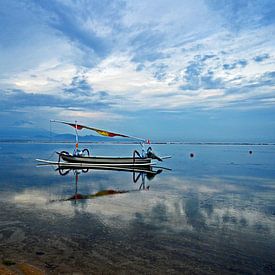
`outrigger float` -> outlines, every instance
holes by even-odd
[[[59,157],[57,162],[40,159],[35,159],[40,163],[51,165],[58,165],[59,167],[66,166],[77,166],[82,168],[97,167],[122,167],[126,168],[133,167],[142,167],[151,166],[157,164],[153,160],[161,161],[168,158],[171,158],[171,156],[159,157],[153,152],[149,142],[144,139],[140,138],[117,133],[107,131],[83,125],[78,124],[77,121],[75,123],[71,123],[63,121],[55,120],[51,120],[51,122],[61,123],[73,127],[75,130],[75,140],[76,138],[75,148],[72,154],[66,151],[56,152]],[[134,149],[132,156],[123,157],[119,156],[90,156],[90,152],[87,148],[80,150],[79,147],[79,141],[78,130],[86,129],[94,131],[103,136],[112,137],[121,137],[136,140],[140,143],[141,147],[141,153]],[[149,144],[149,148],[145,149],[145,144]]]

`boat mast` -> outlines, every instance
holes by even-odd
[[[76,120],[75,123],[75,134],[76,132],[75,140],[76,144],[75,145],[75,149],[78,150],[78,134],[77,127],[78,129],[77,122]]]

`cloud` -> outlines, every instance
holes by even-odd
[[[257,30],[257,40],[253,30],[238,35],[222,29],[223,20],[217,14],[223,12],[219,4],[207,5],[200,1],[191,5],[186,9],[186,3],[181,1],[175,3],[167,10],[168,3],[155,4],[127,2],[86,3],[81,1],[77,2],[36,1],[31,3],[28,10],[24,6],[24,11],[22,17],[30,15],[30,26],[35,26],[34,36],[44,28],[47,35],[53,39],[57,39],[67,47],[66,54],[57,53],[47,60],[43,59],[39,60],[39,64],[2,79],[5,88],[12,89],[19,89],[27,93],[47,94],[64,101],[73,98],[80,102],[98,102],[98,106],[109,104],[116,108],[129,110],[134,107],[138,109],[163,107],[172,109],[187,106],[199,106],[204,98],[211,98],[211,103],[216,98],[225,104],[230,98],[220,99],[227,89],[233,89],[237,85],[246,86],[256,74],[263,71],[262,65],[269,71],[272,64],[272,52],[266,53],[269,57],[270,64],[251,64],[247,61],[265,59],[266,55],[257,54],[261,48],[257,44],[261,40],[261,47],[269,48],[269,43],[266,39],[266,29]],[[38,12],[42,19],[41,23],[34,20],[33,12]],[[237,9],[245,10],[248,5],[240,5]],[[225,8],[233,10],[237,8],[233,5]],[[88,57],[93,60],[87,67]],[[221,106],[217,101],[213,106]],[[53,104],[61,104],[55,101],[51,100]],[[210,17],[206,24],[201,24]],[[166,104],[161,100],[166,97]],[[208,103],[204,101],[203,106]],[[114,39],[109,38],[114,35]],[[191,28],[187,29],[188,24]]]
[[[24,91],[20,90],[8,90],[4,91],[2,90],[1,92],[3,96],[3,98],[0,102],[1,109],[4,110],[10,110],[8,111],[20,109],[26,107],[47,106],[53,106],[51,105],[62,107],[66,107],[67,105],[64,101],[60,99],[56,96],[42,94],[38,94],[26,93]]]
[[[56,91],[61,90],[64,86],[68,86],[71,82],[73,77],[77,74],[77,69],[75,65],[69,64],[62,64],[60,65],[58,60],[50,60],[46,62],[41,62],[40,65],[31,69],[23,71],[14,75],[11,74],[8,79],[3,80],[3,84],[8,83],[4,87],[24,90],[26,93],[49,94],[56,95]]]
[[[207,0],[206,2],[210,8],[221,16],[226,24],[226,28],[227,27],[235,31],[245,28],[251,28],[260,26],[265,25],[270,25],[275,23],[274,15],[275,11],[275,6],[273,0],[266,0],[262,1],[260,0],[248,1],[242,0],[238,1],[216,0]]]
[[[259,76],[255,82],[250,84],[249,87],[263,87],[267,86],[271,88],[272,89],[275,84],[275,71],[270,71],[272,72],[266,72],[260,76]]]
[[[42,107],[65,108],[94,108],[97,110],[103,108],[108,108],[108,104],[104,102],[100,102],[98,99],[94,100],[89,99],[89,101],[85,100],[86,99],[80,100],[75,100],[74,96],[66,97],[61,97],[57,95],[40,94],[32,93],[26,93],[21,90],[3,90],[1,91],[3,98],[0,102],[0,106],[2,111],[6,111],[19,110],[23,109],[27,107]],[[104,96],[103,97],[107,96],[103,92]]]
[[[210,54],[206,55],[198,55],[194,57],[194,58],[185,69],[185,75],[183,79],[186,84],[180,86],[181,91],[182,90],[189,90],[210,89],[214,89],[223,88],[223,82],[221,78],[215,78],[215,72],[210,69],[207,70],[207,66],[206,61],[209,59],[216,58],[216,55]]]
[[[76,119],[78,119],[84,122],[87,121],[104,121],[108,120],[109,121],[113,121],[125,119],[122,115],[116,114],[111,112],[103,111],[91,111],[88,109],[83,109],[71,108],[69,109],[63,109],[59,111],[58,112],[58,117],[63,118],[65,117],[71,121],[73,121]]]
[[[265,53],[254,57],[253,60],[256,62],[261,62],[269,58],[270,58],[269,54]]]
[[[133,62],[139,63],[143,63],[147,61],[152,62],[166,57],[168,56],[157,49],[160,48],[160,47],[163,41],[163,37],[161,32],[157,31],[144,30],[144,31],[137,34],[132,40],[130,46],[134,47],[133,48],[134,55],[132,59]]]
[[[30,70],[39,67],[42,63],[54,61],[60,65],[65,58],[68,62],[73,62],[79,53],[68,41],[61,36],[58,36],[47,23],[47,15],[41,9],[37,9],[35,5],[31,1],[27,2],[22,1],[19,3],[16,1],[1,1],[1,10],[0,25],[1,29],[0,38],[0,57],[1,61],[0,66],[0,79],[6,78],[8,79],[13,76],[26,70]]]
[[[247,61],[243,59],[230,64],[224,64],[223,67],[225,70],[231,70],[237,68],[243,68],[247,65]]]
[[[154,73],[154,77],[158,80],[160,81],[165,80],[165,79],[167,75],[167,73],[168,65],[163,63],[162,63],[155,65]]]
[[[11,126],[20,127],[33,127],[34,125],[34,123],[30,121],[22,120],[23,119],[15,121],[13,125]]]
[[[122,1],[115,2],[107,0],[96,2],[79,1],[75,3],[72,1],[62,1],[58,2],[49,0],[50,1],[36,1],[35,3],[39,5],[45,11],[50,14],[49,21],[50,26],[57,30],[62,35],[69,39],[71,41],[77,43],[77,46],[92,50],[88,53],[94,57],[104,58],[112,49],[113,40],[112,38],[116,32],[115,28],[117,20],[120,18],[120,10],[124,5]]]
[[[102,112],[105,107],[107,113],[129,116],[134,112],[180,111],[184,109],[242,108],[268,108],[274,105],[273,76],[275,63],[274,32],[274,4],[270,1],[196,1],[192,2],[188,1],[99,1],[44,1],[4,1],[0,3],[1,12],[0,25],[2,30],[0,34],[0,86],[2,97],[0,104],[5,112],[36,107],[57,109],[75,108],[80,112]]]
[[[85,78],[86,77],[76,76],[74,77],[73,77],[72,81],[69,87],[64,89],[65,94],[66,93],[69,93],[77,95],[82,95],[87,96],[93,92],[92,88],[87,82]]]

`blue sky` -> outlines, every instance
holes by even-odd
[[[275,141],[275,4],[274,0],[228,1],[219,0],[167,1],[57,1],[50,0],[24,1],[0,0],[0,123],[6,127],[49,129],[49,119],[76,120],[94,126],[155,139],[217,141]]]

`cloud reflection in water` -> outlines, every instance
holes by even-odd
[[[244,200],[243,196],[250,196],[251,190],[244,190],[244,187],[239,187],[231,182],[216,178],[203,178],[199,180],[186,180],[183,178],[165,175],[152,182],[151,189],[138,192],[131,192],[115,194],[105,197],[93,197],[93,199],[79,200],[76,204],[71,201],[50,202],[51,200],[60,199],[60,186],[54,186],[50,188],[29,188],[15,194],[10,194],[9,202],[25,207],[34,212],[38,209],[71,217],[83,213],[95,215],[107,225],[111,227],[121,227],[128,226],[128,223],[136,220],[150,226],[156,226],[157,229],[179,231],[191,230],[200,231],[215,227],[220,228],[226,227],[235,230],[263,231],[268,234],[275,235],[274,224],[274,218],[263,212],[259,205],[260,202],[258,197],[250,198],[252,205],[248,205],[250,201]],[[117,186],[116,190],[124,190],[124,186],[120,186],[114,177],[111,186]],[[106,182],[104,180],[97,182],[97,188],[101,185],[105,186]],[[80,190],[85,185],[89,186],[88,182],[80,183],[79,186]],[[128,185],[132,190],[137,191],[135,186]],[[264,179],[255,179],[264,183]],[[267,179],[266,186],[271,186]],[[73,185],[70,192],[74,192]]]

